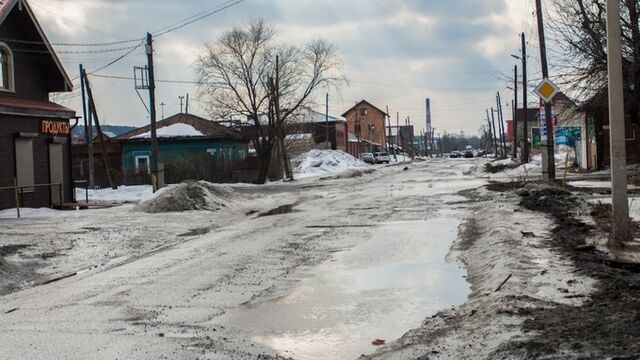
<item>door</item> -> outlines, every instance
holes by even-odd
[[[62,205],[64,197],[64,190],[63,186],[64,182],[64,165],[63,148],[62,144],[57,144],[53,143],[49,145],[49,160],[50,182],[52,185],[50,186],[51,198],[51,205],[54,207],[59,207]]]

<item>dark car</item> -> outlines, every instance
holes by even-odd
[[[462,152],[455,150],[456,151],[452,151],[449,156],[451,158],[459,158],[463,157],[463,156]]]
[[[464,154],[463,152],[464,158],[473,158],[474,156],[474,150],[471,146],[467,146],[465,149]]]

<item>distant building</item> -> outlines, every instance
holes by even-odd
[[[312,149],[325,149],[328,141],[329,149],[336,150],[347,151],[347,125],[345,119],[332,116],[327,116],[325,114],[308,109],[303,111],[286,125],[285,134],[285,143],[290,151],[290,156],[294,156],[308,151]]]
[[[22,188],[20,192],[20,207],[56,207],[73,200],[70,148],[71,119],[75,117],[74,111],[49,101],[49,94],[53,92],[67,92],[73,89],[72,83],[27,2],[16,0],[0,0],[0,154],[0,188],[14,187],[14,178]],[[13,189],[1,189],[0,194],[0,209],[15,207],[16,201]]]
[[[367,140],[368,144],[365,147],[368,152],[373,152],[380,151],[386,148],[386,122],[387,114],[364,99],[348,110],[342,115],[347,121],[347,126],[348,132],[355,135],[357,139]]]

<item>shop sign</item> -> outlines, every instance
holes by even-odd
[[[57,136],[60,135],[68,135],[70,132],[70,126],[68,122],[62,121],[55,121],[43,120],[40,124],[40,132],[41,134]]]

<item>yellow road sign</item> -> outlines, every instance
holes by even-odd
[[[556,95],[557,95],[560,90],[552,81],[546,78],[535,88],[534,92],[542,99],[547,103],[551,102]]]

